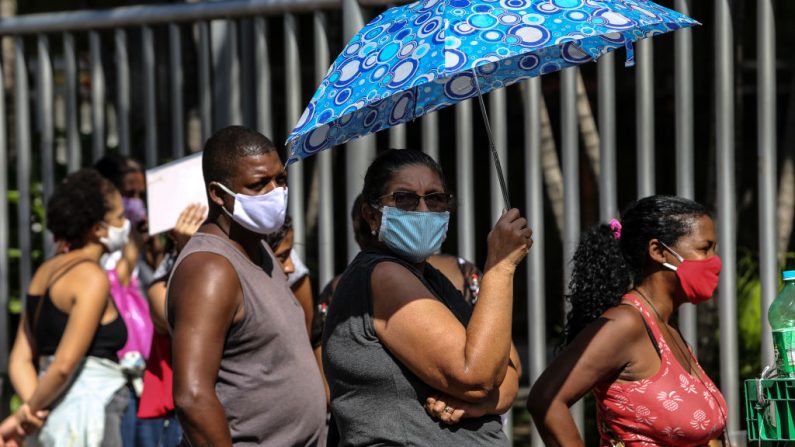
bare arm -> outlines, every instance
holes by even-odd
[[[292,291],[304,311],[306,328],[308,336],[311,336],[312,322],[314,314],[314,302],[312,294],[312,288],[311,281],[308,275],[300,279],[293,286]]]
[[[527,406],[546,446],[580,446],[584,445],[568,408],[575,403],[598,384],[617,378],[627,366],[633,363],[635,357],[633,353],[646,335],[639,317],[634,310],[621,306],[608,310],[604,315],[587,326],[575,339],[546,369],[532,387],[528,399]]]
[[[17,333],[12,350],[9,357],[9,377],[16,393],[19,395],[23,402],[29,401],[37,385],[38,381],[37,371],[34,363],[35,359],[32,343],[32,334],[30,334],[28,327],[28,317],[26,313],[23,314],[18,327]]]
[[[110,284],[105,271],[94,263],[84,263],[73,268],[52,291],[57,292],[59,288],[69,287],[74,295],[74,300],[63,336],[55,352],[53,361],[39,381],[34,391],[27,402],[32,412],[48,408],[62,393],[79,365],[86,355],[109,301]]]
[[[157,333],[162,334],[168,334],[168,326],[166,318],[166,297],[167,295],[166,280],[162,280],[153,283],[147,291],[147,296],[149,303],[150,316],[154,327]]]
[[[185,434],[191,445],[220,447],[232,445],[227,419],[222,406],[216,395],[215,386],[227,333],[232,325],[242,317],[242,292],[236,272],[225,258],[211,253],[195,253],[185,258],[174,272],[170,287],[169,317],[173,328],[173,389],[176,411]]]
[[[519,387],[519,378],[521,374],[521,368],[517,351],[512,344],[510,364],[502,384],[497,388],[491,391],[486,399],[481,402],[472,403],[461,400],[448,395],[440,394],[428,396],[425,407],[430,416],[448,424],[458,423],[463,418],[474,418],[489,414],[494,415],[500,415],[508,411],[513,407]],[[446,411],[449,407],[453,411]]]
[[[511,210],[502,217],[489,235],[489,254],[486,273],[483,279],[480,298],[467,327],[463,326],[443,303],[439,302],[412,273],[402,266],[391,262],[380,263],[374,268],[371,278],[372,289],[375,332],[386,348],[427,384],[443,393],[470,402],[484,401],[503,381],[507,372],[511,341],[513,290],[513,278],[516,265],[524,258],[531,243],[531,232],[517,210]]]

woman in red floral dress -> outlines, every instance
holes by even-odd
[[[568,407],[592,390],[596,399],[600,446],[703,446],[724,437],[727,414],[726,404],[720,392],[703,370],[680,333],[670,321],[672,314],[684,303],[698,304],[711,298],[717,285],[721,262],[716,253],[715,225],[704,206],[690,200],[669,196],[653,196],[639,200],[628,207],[621,222],[614,219],[608,225],[597,225],[584,235],[574,257],[569,299],[572,307],[566,325],[566,347],[534,384],[528,400],[528,407],[547,446],[584,446]]]

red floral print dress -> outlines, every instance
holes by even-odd
[[[680,364],[671,351],[650,311],[636,296],[628,294],[623,297],[623,301],[636,307],[640,312],[657,343],[661,359],[660,369],[649,378],[631,382],[615,382],[599,385],[594,390],[597,407],[597,417],[602,447],[616,445],[620,442],[627,446],[651,446],[690,447],[706,445],[709,441],[720,437],[725,427],[727,411],[726,403],[722,395],[697,362],[690,352],[701,379],[688,373]]]

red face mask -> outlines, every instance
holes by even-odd
[[[722,263],[720,259],[717,255],[703,260],[685,260],[677,253],[665,244],[661,242],[661,244],[675,256],[681,263],[677,266],[667,263],[662,265],[676,272],[678,278],[681,286],[686,296],[691,303],[698,304],[711,299],[718,284]]]

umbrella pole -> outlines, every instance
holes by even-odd
[[[483,94],[480,87],[477,74],[476,69],[472,67],[473,79],[478,92],[478,99],[483,120],[486,130],[491,151],[492,157],[497,174],[506,209],[511,209],[507,185],[504,176],[499,157],[496,149],[488,116],[483,98]]]

